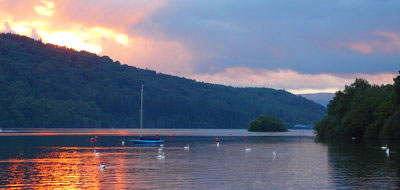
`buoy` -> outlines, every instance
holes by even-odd
[[[95,140],[92,136],[90,139],[90,143],[91,141],[93,143]]]
[[[249,136],[245,136],[243,137],[245,142],[246,140],[247,142],[248,137]]]
[[[173,140],[174,139],[174,135],[170,135],[170,140]]]
[[[98,141],[99,139],[98,135],[97,137],[96,135],[94,138],[95,141]]]

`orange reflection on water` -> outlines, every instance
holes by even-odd
[[[101,183],[106,177],[108,171],[99,168],[99,163],[106,163],[107,161],[103,160],[101,156],[95,156],[92,151],[79,152],[75,151],[57,151],[39,156],[44,158],[30,159],[12,159],[1,161],[8,164],[8,169],[7,183],[6,185],[8,189],[24,189],[28,188],[41,189],[98,189],[102,188],[109,189],[121,189],[126,188],[120,180],[116,183],[108,184],[104,187]],[[113,160],[123,164],[124,159],[120,157],[117,157]],[[123,175],[125,172],[117,171],[119,175]],[[117,179],[123,179],[125,176],[118,176]]]

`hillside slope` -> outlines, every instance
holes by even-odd
[[[0,127],[123,127],[138,127],[139,123],[140,97],[140,86],[144,83],[144,127],[151,128],[247,128],[249,122],[261,114],[272,114],[280,118],[289,126],[299,123],[304,124],[313,123],[321,118],[325,113],[325,108],[304,98],[296,96],[285,91],[266,88],[237,88],[220,85],[210,84],[136,68],[115,62],[106,56],[101,57],[87,52],[80,52],[70,49],[40,42],[29,38],[12,34],[0,34]]]
[[[326,107],[333,98],[335,95],[335,93],[310,93],[306,94],[297,94],[303,97],[313,101],[322,105]]]

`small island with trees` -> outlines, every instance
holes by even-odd
[[[250,126],[248,129],[248,131],[255,132],[287,132],[288,130],[285,126],[283,122],[276,117],[271,115],[260,115],[254,120],[250,122]]]

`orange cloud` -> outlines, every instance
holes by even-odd
[[[177,41],[171,41],[133,34],[136,25],[145,20],[165,5],[166,0],[130,1],[115,1],[97,0],[96,3],[84,1],[54,0],[31,1],[25,0],[4,0],[0,2],[0,9],[5,11],[0,12],[0,31],[5,32],[11,32],[39,39],[46,43],[50,43],[104,55],[109,55],[114,59],[119,60],[123,63],[135,66],[157,70],[165,73],[174,74],[191,73],[193,69],[189,62],[192,58],[191,53],[183,44]]]
[[[338,75],[326,73],[324,74],[304,74],[291,70],[268,70],[256,68],[240,67],[233,67],[224,70],[223,72],[212,74],[202,74],[187,76],[189,77],[201,81],[226,84],[239,87],[251,86],[256,87],[267,87],[271,88],[284,89],[293,93],[304,93],[327,92],[334,92],[338,90],[343,89],[345,84],[351,84],[357,78],[365,78],[373,84],[388,84],[393,83],[393,78],[397,75],[393,73],[367,74],[356,74]]]

